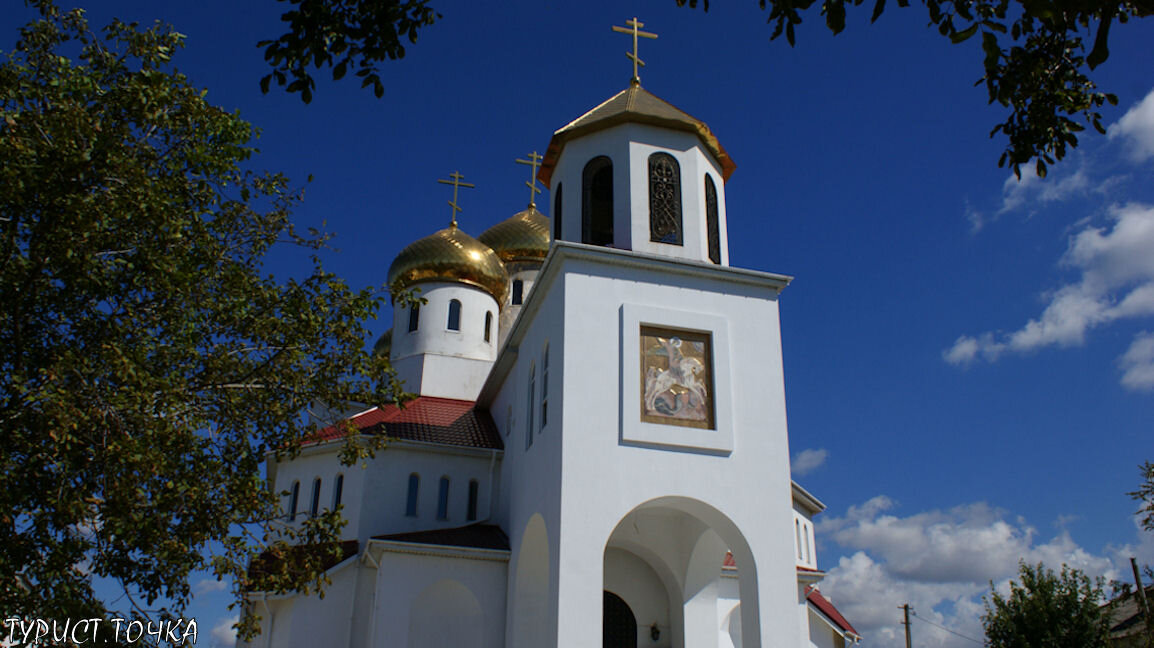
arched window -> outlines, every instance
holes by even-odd
[[[449,304],[448,319],[447,326],[448,330],[456,331],[460,331],[461,307],[461,302],[456,299],[452,299]]]
[[[309,511],[309,517],[315,517],[319,514],[319,509],[321,485],[322,480],[318,477],[314,481]]]
[[[474,479],[469,481],[468,491],[467,514],[467,521],[475,521],[477,518],[477,509],[479,488],[479,484],[477,480]]]
[[[542,353],[542,368],[540,418],[540,426],[542,430],[545,428],[547,421],[548,380],[549,362],[549,347],[546,343]]]
[[[335,481],[332,507],[335,511],[341,504],[343,489],[343,474],[338,474]]]
[[[511,305],[521,305],[523,302],[523,281],[520,279],[515,279],[512,283],[512,288]]]
[[[416,517],[418,509],[418,497],[420,477],[416,472],[409,475],[408,484],[405,515],[409,517]]]
[[[613,222],[613,189],[612,162],[608,157],[600,156],[590,161],[584,168],[582,179],[583,186],[582,207],[582,242],[594,245],[611,245],[614,239]]]
[[[419,304],[412,304],[410,307],[408,327],[408,332],[413,332],[418,329],[419,319]]]
[[[291,489],[288,513],[289,520],[293,521],[295,520],[299,499],[300,486],[299,481],[294,481]]]
[[[558,183],[554,197],[553,222],[554,227],[553,240],[562,240],[562,204],[562,184]]]
[[[676,245],[683,245],[682,226],[682,215],[679,165],[676,159],[668,153],[660,152],[650,155],[648,159],[649,175],[650,241]]]
[[[798,560],[803,560],[802,539],[801,540],[800,521],[795,518],[795,532],[797,555]]]
[[[717,190],[711,177],[707,174],[705,178],[705,194],[708,249],[709,259],[716,264],[720,264],[721,258]]]
[[[533,443],[535,399],[535,366],[530,366],[528,381],[527,408],[526,440],[525,445],[527,451]]]
[[[487,343],[491,341],[491,330],[492,326],[493,316],[491,311],[486,312],[484,327],[484,341]]]
[[[440,480],[439,484],[437,518],[439,520],[448,520],[448,515],[449,491],[450,483],[448,476],[443,476]]]

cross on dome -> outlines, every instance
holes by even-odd
[[[447,203],[452,207],[452,214],[451,227],[457,227],[457,212],[463,210],[457,205],[459,187],[475,188],[474,184],[462,182],[463,176],[457,170],[450,174],[451,180],[437,179],[438,183],[454,185],[453,199]]]
[[[638,71],[639,66],[643,67],[646,64],[638,57],[638,37],[653,39],[659,38],[657,34],[638,30],[645,25],[634,18],[625,22],[628,27],[613,26],[612,31],[620,33],[631,34],[633,38],[633,51],[626,53],[627,57],[633,61],[633,75],[630,84],[637,85],[641,84]]]
[[[531,171],[530,180],[525,183],[531,190],[529,207],[535,207],[535,198],[536,194],[540,193],[541,189],[537,187],[537,169],[540,165],[543,157],[535,151],[528,155],[529,160],[516,159],[515,162],[517,163],[531,166]]]

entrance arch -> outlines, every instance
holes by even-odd
[[[604,550],[603,589],[619,596],[635,614],[642,641],[636,644],[656,648],[720,648],[719,627],[743,628],[729,635],[734,647],[759,648],[760,627],[756,561],[743,534],[727,516],[714,507],[699,500],[682,497],[662,497],[642,503],[621,518],[610,535]],[[731,552],[741,568],[740,572],[723,570],[727,552]],[[606,630],[610,621],[607,609],[605,618]],[[729,618],[732,611],[738,618]]]
[[[622,598],[606,589],[603,594],[603,648],[637,648],[637,622],[632,610]]]

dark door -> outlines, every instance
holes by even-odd
[[[608,591],[604,591],[603,631],[603,648],[637,648],[637,625],[636,620],[628,604],[618,596]]]

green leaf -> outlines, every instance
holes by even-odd
[[[979,27],[979,23],[975,23],[964,30],[954,32],[951,36],[951,41],[955,44],[963,42],[973,36],[977,31]]]

